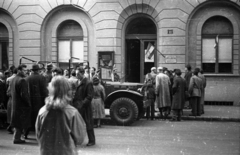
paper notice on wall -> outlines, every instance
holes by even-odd
[[[111,69],[105,68],[101,68],[101,78],[104,79],[111,80]]]
[[[177,59],[176,56],[166,56],[165,59],[165,63],[177,63]]]

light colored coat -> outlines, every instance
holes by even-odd
[[[201,94],[201,100],[200,104],[203,105],[204,105],[205,92],[206,84],[207,86],[206,77],[202,74],[201,73],[197,76],[200,76],[198,77],[202,79],[203,87]]]
[[[84,121],[78,111],[78,110],[73,107],[69,105],[66,106],[66,107],[61,110],[52,109],[48,111],[45,106],[40,109],[36,122],[35,129],[36,127],[36,135],[38,142],[40,146],[40,154],[43,155],[77,155],[76,145],[80,145],[84,140],[84,138],[86,134],[86,126]]]
[[[157,108],[170,107],[171,105],[170,92],[169,87],[170,83],[171,85],[169,77],[166,75],[162,73],[159,73],[156,77],[156,88],[155,93],[157,97],[156,98],[156,106]]]
[[[188,90],[191,97],[201,97],[201,95],[203,87],[202,79],[195,75],[193,75],[190,80],[189,86]],[[196,89],[196,91],[193,90]]]

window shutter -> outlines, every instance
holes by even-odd
[[[216,55],[215,46],[216,48],[215,38],[213,39],[209,39],[209,38],[207,39],[203,39],[202,48],[202,62],[205,63],[215,63],[216,61]]]
[[[60,40],[59,43],[58,48],[59,52],[58,54],[59,62],[68,62],[70,58],[70,41],[64,41]]]
[[[232,39],[226,38],[222,39],[219,39],[219,63],[232,63]]]
[[[83,41],[76,40],[78,41],[74,40],[73,39],[72,46],[72,56],[81,59],[79,60],[84,60],[84,50]],[[78,60],[74,59],[71,60],[74,62],[78,62]]]

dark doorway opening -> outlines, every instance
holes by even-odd
[[[144,15],[139,15],[139,17],[135,18],[130,22],[126,28],[126,33],[125,40],[126,38],[125,51],[126,49],[125,58],[125,81],[128,82],[144,82],[145,76],[146,74],[150,72],[151,67],[155,66],[157,63],[157,56],[156,52],[154,48],[156,44],[157,36],[157,31],[156,26],[152,19],[151,19]]]
[[[0,70],[4,70],[3,71],[7,70],[9,66],[8,61],[8,42],[6,41],[0,41],[0,50],[1,56],[0,54],[1,58],[0,62],[1,62],[0,66]]]
[[[8,61],[8,45],[9,47],[8,38],[8,34],[9,36],[7,28],[4,24],[0,23],[0,70],[4,70],[3,71],[7,70],[9,66]]]
[[[126,75],[125,80],[127,82],[140,82],[140,49],[140,40],[136,39],[126,39],[126,50],[127,48],[126,55]]]

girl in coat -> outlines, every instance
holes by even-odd
[[[48,88],[49,92],[49,96],[45,100],[45,106],[40,109],[36,122],[36,135],[38,142],[40,146],[40,151],[41,155],[77,155],[76,146],[81,144],[84,140],[86,133],[86,127],[85,123],[77,109],[76,109],[69,104],[71,100],[71,89],[70,85],[68,81],[65,77],[61,76],[55,76],[49,84]]]
[[[96,76],[94,76],[92,80],[93,82],[94,92],[94,96],[92,100],[93,116],[94,119],[97,119],[97,126],[94,127],[101,127],[101,119],[105,117],[104,101],[105,99],[105,92],[104,88],[99,82],[99,78]]]

